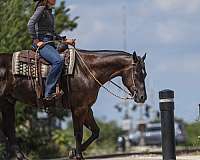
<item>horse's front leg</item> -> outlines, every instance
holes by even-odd
[[[84,118],[84,114],[75,114],[72,110],[72,117],[73,121],[74,133],[76,144],[76,149],[74,154],[76,155],[71,155],[73,156],[69,158],[77,158],[75,159],[80,160],[84,158],[82,156],[81,145],[83,137],[83,126]]]
[[[92,134],[81,146],[81,148],[82,152],[86,150],[91,143],[99,137],[100,129],[97,124],[94,118],[92,109],[89,109],[89,111],[86,117],[84,124],[92,133]]]

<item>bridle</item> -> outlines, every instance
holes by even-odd
[[[123,100],[134,99],[135,96],[137,92],[137,88],[136,85],[134,76],[135,78],[137,74],[137,72],[136,71],[138,63],[135,63],[132,56],[132,59],[131,68],[134,68],[135,66],[135,71],[132,70],[132,74],[131,78],[132,76],[133,89],[134,93],[133,95],[129,92],[111,80],[109,80],[109,82],[116,86],[118,88],[122,91],[127,95],[127,97],[123,97],[116,94],[112,91],[103,85],[94,75],[91,71],[90,69],[85,62],[79,53],[79,52],[74,46],[75,52],[78,56],[85,67],[89,73],[92,78],[100,85],[100,87],[104,88],[107,92],[116,97]],[[40,47],[37,47],[36,54],[37,57],[39,55],[39,51]],[[46,41],[44,45],[46,45],[46,44],[54,42],[55,41],[48,41],[47,43]]]
[[[110,82],[126,94],[127,94],[127,97],[122,97],[114,93],[112,92],[114,91],[112,91],[103,85],[94,75],[89,68],[80,55],[78,50],[76,49],[75,48],[76,52],[76,53],[87,70],[92,78],[100,85],[100,87],[104,88],[107,92],[116,97],[123,100],[134,99],[135,96],[137,92],[137,89],[134,77],[137,73],[135,68],[135,72],[132,71],[132,75],[131,78],[132,76],[133,88],[134,93],[133,95],[129,92],[124,89],[117,84],[111,80],[108,81]],[[134,68],[132,67],[137,66],[137,64],[132,60],[131,68]]]
[[[139,66],[137,65],[140,65],[143,72],[143,75],[142,75],[145,79],[146,73],[147,75],[146,70],[143,63],[145,63],[140,59],[142,58],[138,59],[138,62],[136,63],[134,63],[134,61],[132,61],[132,65],[135,66],[135,70],[133,71],[131,72],[133,72],[132,75],[132,80],[133,84],[134,96],[136,94],[138,90],[136,86],[135,79],[136,81],[137,69]]]
[[[132,59],[132,67],[136,67],[135,68],[134,72],[132,68],[132,74],[131,79],[132,77],[132,84],[133,82],[132,86],[133,84],[133,88],[134,94],[133,96],[134,98],[137,92],[136,81],[135,83],[136,78],[135,78],[137,74],[136,69],[137,69],[137,65],[139,64],[135,63],[134,62]]]

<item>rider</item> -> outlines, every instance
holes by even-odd
[[[64,62],[64,59],[60,56],[58,51],[57,51],[54,43],[53,42],[46,44],[44,43],[46,42],[54,40],[63,40],[64,44],[68,45],[75,45],[75,40],[73,39],[65,39],[65,37],[62,37],[56,34],[55,33],[55,27],[54,16],[52,12],[52,8],[55,4],[57,0],[33,0],[37,2],[35,10],[35,11],[31,18],[29,19],[28,26],[29,33],[30,33],[33,40],[33,47],[36,48],[40,47],[39,51],[40,55],[52,65],[52,67],[50,71],[46,80],[45,89],[45,95],[44,99],[46,100],[50,100],[55,97],[57,96],[61,96],[63,94],[62,89],[59,93],[55,93],[56,84],[61,74]]]

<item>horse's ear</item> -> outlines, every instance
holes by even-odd
[[[135,62],[139,59],[138,58],[135,50],[133,53],[133,59]]]
[[[145,54],[142,58],[143,62],[146,58],[146,54],[147,56],[146,52]]]

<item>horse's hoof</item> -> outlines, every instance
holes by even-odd
[[[13,146],[9,146],[7,149],[6,154],[6,158],[4,159],[9,160],[28,160],[28,158],[26,158],[25,154],[21,151],[20,150],[18,146],[16,145],[11,145]]]
[[[76,160],[84,160],[82,153],[80,153],[78,154],[77,152],[76,156]]]
[[[69,159],[72,160],[84,160],[83,155],[82,157],[82,153],[78,154],[76,151],[76,149],[72,149],[69,153]]]
[[[21,152],[17,151],[14,156],[13,156],[7,159],[10,160],[28,160],[28,158],[26,158],[26,156]]]
[[[8,160],[29,160],[21,155],[17,155],[16,157],[8,158]]]
[[[28,160],[22,152],[18,152],[16,153],[17,157],[17,160]]]
[[[77,150],[73,149],[69,152],[68,158],[69,156],[69,159],[74,160],[76,157],[76,151]]]
[[[81,155],[77,155],[76,158],[76,160],[84,160],[83,156]]]

